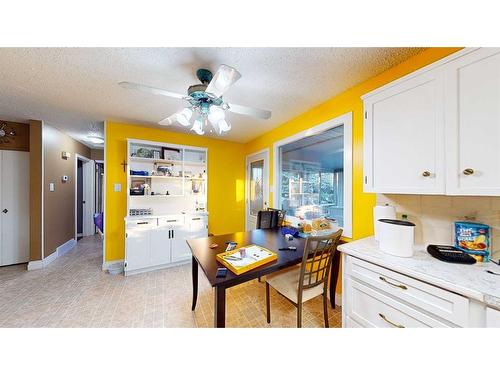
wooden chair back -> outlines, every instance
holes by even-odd
[[[306,289],[312,288],[323,283],[326,291],[328,279],[330,273],[332,260],[343,231],[341,229],[332,234],[324,236],[309,237],[306,239],[303,258],[301,266],[299,282],[299,299],[302,294],[302,291]]]

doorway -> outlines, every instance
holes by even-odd
[[[76,154],[75,161],[75,238],[78,240],[86,236],[95,235],[95,227],[93,219],[95,208],[95,165],[94,161],[78,154]]]
[[[246,212],[246,230],[252,230],[256,228],[257,219],[257,215],[259,211],[267,209],[269,200],[269,153],[268,149],[266,149],[250,155],[246,156]]]

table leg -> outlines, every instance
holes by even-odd
[[[340,267],[340,261],[341,255],[340,251],[336,250],[333,256],[331,273],[330,274],[330,302],[333,309],[335,309],[335,295],[336,287],[338,282]]]
[[[222,286],[216,286],[215,289],[214,313],[214,328],[225,328],[225,315],[226,293],[226,288]]]
[[[197,301],[198,289],[198,263],[193,255],[192,260],[192,285],[193,289],[192,306],[192,311],[194,311],[196,306]]]

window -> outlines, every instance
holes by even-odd
[[[351,220],[351,190],[350,185],[351,167],[350,163],[351,143],[350,114],[311,129],[275,144],[275,169],[278,173],[275,178],[277,206],[286,211],[287,218],[292,220],[309,220],[325,217],[335,220],[344,230],[346,236],[350,236]]]

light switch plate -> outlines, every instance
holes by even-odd
[[[49,182],[49,190],[50,192],[54,192],[55,190],[55,183],[51,182],[50,184]]]
[[[117,192],[121,192],[121,184],[119,183],[115,183],[114,186],[114,191]]]

